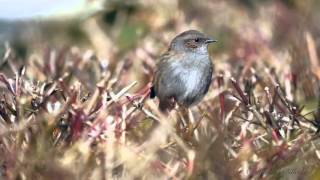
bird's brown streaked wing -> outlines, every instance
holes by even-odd
[[[163,76],[162,74],[167,72],[168,68],[169,69],[171,68],[169,66],[171,65],[170,61],[175,61],[181,59],[183,59],[179,57],[183,54],[172,51],[168,51],[160,56],[156,65],[156,67],[153,79],[153,87],[151,87],[151,91],[150,96],[152,98],[156,96],[157,96],[157,90],[159,87],[159,83],[160,81]]]
[[[172,53],[169,51],[167,51],[167,52],[160,56],[156,65],[156,67],[153,79],[153,86],[154,86],[159,83],[159,79],[161,76],[161,71],[162,73],[164,68],[165,70],[169,64],[168,65],[168,61],[172,60],[171,59]],[[153,90],[155,89],[154,87]]]

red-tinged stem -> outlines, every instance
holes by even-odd
[[[231,78],[232,85],[233,85],[240,96],[242,100],[242,101],[245,105],[249,105],[249,103],[248,99],[245,94],[242,90],[237,82],[234,78]]]
[[[220,118],[222,122],[224,120],[225,106],[225,99],[224,95],[222,91],[223,81],[223,76],[224,75],[220,74],[217,79],[218,84],[219,88],[219,95],[220,109],[221,111]]]

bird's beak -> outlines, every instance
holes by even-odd
[[[211,38],[207,38],[205,42],[207,44],[214,43],[212,42],[217,42],[217,40]]]

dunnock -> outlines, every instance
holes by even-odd
[[[204,96],[207,93],[212,77],[213,66],[208,53],[208,44],[216,41],[195,30],[188,30],[176,36],[172,41],[167,52],[161,56],[157,64],[153,81],[153,87],[151,87],[150,97],[152,98],[156,96],[159,98],[159,109],[164,112],[173,109],[176,101],[181,106],[187,108],[198,103]]]

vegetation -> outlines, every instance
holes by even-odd
[[[102,9],[94,13],[80,13],[79,17],[35,20],[28,20],[13,27],[24,27],[6,33],[0,54],[0,179],[275,179],[320,179],[320,150],[319,131],[320,125],[319,92],[320,67],[318,58],[320,33],[318,23],[320,3],[314,0],[226,1],[187,1],[179,0],[150,2],[146,0],[134,1],[105,1]],[[190,110],[176,108],[168,116],[159,112],[157,100],[149,99],[149,89],[156,60],[166,49],[171,39],[178,33],[187,29],[198,29],[212,36],[219,41],[209,49],[215,66],[214,78],[208,94],[200,104]]]

